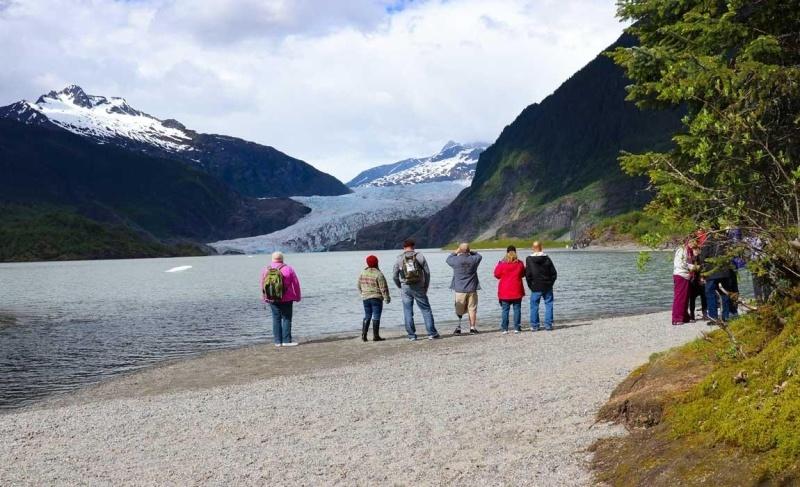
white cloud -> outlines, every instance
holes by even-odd
[[[0,64],[0,105],[32,97],[74,81],[91,93],[126,97],[131,104],[162,118],[175,118],[200,131],[224,133],[275,146],[345,180],[371,165],[433,152],[448,139],[493,141],[502,129],[528,104],[540,100],[619,36],[623,27],[614,19],[614,2],[597,0],[484,1],[480,0],[405,2],[370,0],[238,0],[143,0],[129,1],[7,0],[0,9]]]

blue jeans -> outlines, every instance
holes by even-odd
[[[427,332],[429,336],[439,336],[434,324],[434,319],[428,298],[424,289],[407,285],[403,285],[401,289],[404,315],[405,327],[409,338],[416,338],[416,332],[413,314],[413,305],[415,300],[422,314]]]
[[[381,316],[382,312],[383,302],[380,298],[371,298],[363,300],[364,312],[365,312],[364,319],[368,320],[371,319],[375,321],[380,321]]]
[[[273,339],[275,344],[290,343],[292,342],[291,328],[292,324],[293,301],[281,303],[269,303],[272,314]]]
[[[543,298],[545,311],[544,316],[544,327],[549,330],[553,328],[553,300],[554,302],[553,288],[543,291],[532,291],[530,299],[530,316],[531,328],[535,330],[539,328],[540,324],[539,315],[539,303]]]
[[[502,310],[500,327],[504,331],[508,331],[509,319],[509,312],[510,308],[513,308],[514,329],[520,332],[521,326],[521,299],[516,300],[500,300],[501,310]]]
[[[717,291],[720,283],[724,285],[728,283],[726,278],[720,279],[706,279],[705,290],[707,302],[707,315],[712,320],[716,320],[718,317],[718,310]],[[720,291],[722,301],[721,305],[722,309],[722,321],[728,321],[731,307],[731,302],[729,296]]]

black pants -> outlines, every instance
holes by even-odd
[[[695,278],[691,280],[688,304],[688,312],[691,320],[696,320],[695,313],[696,299],[699,295],[701,302],[702,315],[706,315],[707,311],[707,300],[704,285],[701,283],[699,278]]]
[[[755,297],[758,303],[762,304],[766,303],[767,300],[772,291],[769,281],[766,277],[753,276],[753,288]]]

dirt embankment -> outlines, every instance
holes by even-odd
[[[764,313],[737,320],[732,328],[747,358],[742,357],[733,350],[727,337],[720,331],[704,334],[703,338],[678,348],[651,356],[650,361],[632,372],[614,391],[597,416],[599,423],[608,421],[624,425],[630,434],[624,436],[601,439],[592,446],[595,478],[599,483],[616,486],[767,486],[800,485],[800,389],[795,372],[800,362],[799,313],[779,324]]]

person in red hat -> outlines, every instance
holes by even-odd
[[[377,257],[373,255],[369,255],[366,259],[367,266],[361,273],[359,277],[357,286],[362,298],[365,314],[362,323],[362,341],[366,342],[371,319],[373,330],[373,341],[380,341],[385,340],[379,336],[380,321],[383,305],[384,303],[389,304],[391,300],[387,282],[385,277],[378,267],[379,262]]]

